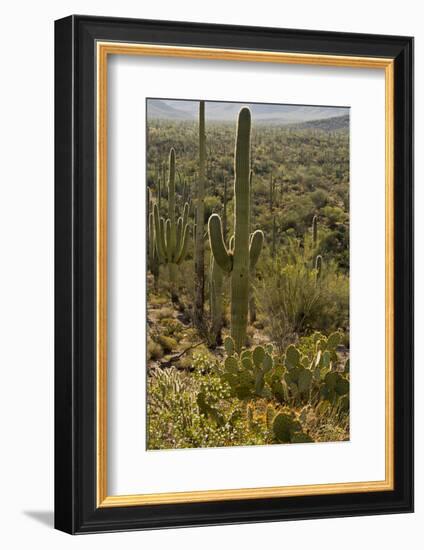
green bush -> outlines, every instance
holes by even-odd
[[[163,350],[161,345],[160,344],[149,339],[147,345],[147,359],[158,360],[162,358],[163,356]]]
[[[334,262],[326,263],[324,258],[319,280],[314,264],[313,255],[307,240],[303,245],[295,239],[290,239],[289,245],[284,252],[280,252],[276,260],[268,260],[267,264],[261,271],[261,280],[256,284],[257,306],[267,321],[266,329],[270,337],[277,345],[281,352],[291,342],[296,340],[297,336],[319,330],[330,332],[340,328],[348,329],[349,303],[349,282],[347,276],[338,272]]]

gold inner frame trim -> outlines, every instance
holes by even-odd
[[[112,507],[247,499],[383,491],[394,490],[394,60],[389,58],[358,57],[229,49],[166,46],[160,45],[98,41],[96,45],[97,67],[97,227],[97,383],[97,507]],[[109,55],[129,55],[255,62],[377,69],[384,69],[385,73],[385,233],[385,325],[385,480],[373,481],[234,489],[109,496],[107,492],[107,63]]]

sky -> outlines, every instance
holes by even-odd
[[[251,110],[253,119],[257,122],[262,122],[286,124],[297,123],[348,115],[349,107],[315,106],[259,103],[216,102],[206,101],[205,106],[205,112],[206,120],[215,121],[235,121],[237,114],[242,106],[248,106]],[[195,120],[198,116],[198,101],[188,100],[158,99],[147,99],[148,118],[152,119],[187,120]]]

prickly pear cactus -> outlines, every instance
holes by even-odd
[[[231,386],[232,394],[240,399],[247,399],[257,397],[271,397],[271,392],[265,386],[265,375],[274,368],[274,360],[272,354],[272,347],[267,349],[259,345],[251,350],[244,349],[239,355],[235,350],[234,340],[228,336],[224,341],[224,347],[227,353],[227,356],[222,365],[221,376]]]
[[[321,398],[330,402],[330,403],[334,403],[340,398],[349,394],[349,382],[348,378],[342,375],[341,373],[332,371],[326,374],[321,389]]]
[[[308,434],[303,431],[301,423],[297,420],[291,411],[287,410],[287,411],[278,413],[274,418],[272,426],[274,436],[277,441],[281,443],[298,443],[302,442],[306,443],[313,442],[313,440]]]

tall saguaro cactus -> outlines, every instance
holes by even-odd
[[[249,293],[249,320],[252,325],[256,320],[256,303],[254,290],[250,284]],[[252,199],[253,187],[253,170],[250,170],[249,178],[250,196],[250,206],[249,229],[249,233],[251,233],[253,213]],[[255,268],[253,267],[250,272],[250,276],[253,280],[255,276]]]
[[[202,328],[204,324],[204,286],[205,282],[204,265],[204,199],[205,177],[206,144],[205,125],[205,102],[200,100],[199,107],[199,171],[197,184],[196,203],[196,216],[195,261],[195,296],[194,321],[197,327]]]
[[[250,215],[250,146],[251,114],[249,108],[242,108],[238,117],[235,157],[235,175],[234,190],[235,210],[234,233],[234,248],[227,249],[224,240],[220,215],[214,214],[209,218],[208,228],[210,244],[214,259],[223,271],[231,275],[231,334],[235,343],[236,351],[240,351],[245,344],[248,317],[249,285],[250,273],[256,264],[262,248],[264,236],[260,229],[249,235]]]
[[[156,246],[159,262],[168,265],[171,290],[171,297],[173,302],[178,302],[178,297],[175,289],[176,271],[176,266],[180,264],[184,259],[187,252],[189,236],[189,227],[188,220],[189,206],[186,202],[183,209],[183,214],[176,222],[175,203],[175,152],[173,147],[170,152],[169,159],[168,202],[168,216],[165,220],[160,214],[158,204],[154,204],[153,215],[154,227]]]

